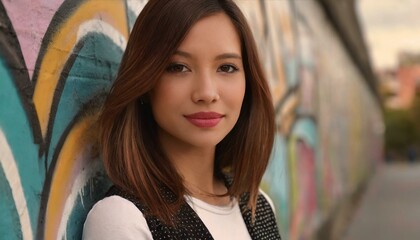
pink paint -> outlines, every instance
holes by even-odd
[[[297,167],[298,177],[297,181],[298,183],[297,189],[298,193],[298,197],[296,200],[297,205],[295,210],[292,214],[291,223],[291,236],[295,239],[308,239],[311,234],[315,231],[315,217],[317,206],[316,182],[315,155],[314,149],[301,139],[296,144]]]
[[[23,56],[29,73],[31,81],[35,65],[45,33],[54,15],[64,0],[7,0],[2,2],[12,23],[18,38]]]

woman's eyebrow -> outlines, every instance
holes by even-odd
[[[239,54],[235,53],[226,53],[219,55],[214,59],[219,60],[231,58],[240,59],[241,61],[242,57]]]
[[[242,58],[240,54],[234,53],[224,53],[215,57],[215,60],[219,60],[231,58],[239,59],[241,60]],[[177,55],[188,58],[192,58],[192,55],[189,53],[184,51],[178,50],[176,51],[175,51],[174,55]]]
[[[174,54],[174,55],[178,55],[188,58],[192,58],[192,55],[191,54],[184,51],[178,50],[176,50]]]

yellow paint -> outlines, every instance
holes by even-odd
[[[296,117],[295,115],[295,111],[299,103],[299,99],[297,95],[293,94],[287,98],[279,113],[278,113],[280,117],[280,125],[278,126],[280,130],[281,134],[287,135],[290,133],[291,129]]]
[[[33,100],[38,116],[43,137],[45,138],[46,133],[55,91],[63,68],[68,59],[77,40],[77,34],[78,28],[82,23],[91,19],[95,19],[99,18],[113,26],[116,30],[120,31],[122,35],[128,38],[128,27],[126,19],[125,2],[120,0],[106,1],[92,0],[88,0],[82,4],[76,12],[66,20],[66,21],[52,38],[51,42],[46,51],[40,67],[36,87],[35,85]]]
[[[296,213],[298,204],[298,179],[297,174],[298,174],[296,150],[296,142],[297,140],[295,136],[291,136],[289,142],[288,146],[289,146],[289,171],[290,180],[289,178],[290,184],[290,196],[291,216],[292,216]]]
[[[45,222],[45,240],[53,240],[57,239],[58,230],[63,214],[65,202],[70,193],[71,185],[73,182],[73,175],[76,157],[81,154],[85,147],[94,141],[94,135],[92,129],[97,119],[97,115],[85,118],[74,126],[67,137],[58,157],[51,185],[47,207]]]

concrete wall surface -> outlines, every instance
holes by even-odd
[[[116,74],[132,25],[147,0],[17,0],[11,1],[1,0],[0,8],[0,239],[80,239],[84,220],[92,205],[101,198],[110,185],[104,173],[95,142],[97,131],[95,123],[99,110]],[[250,1],[236,0],[248,19],[253,30],[272,91],[277,117],[276,139],[271,160],[261,186],[273,199],[283,239],[310,239],[329,216],[340,201],[349,196],[366,180],[382,156],[383,121],[380,108],[363,75],[355,64],[317,1],[313,0]]]

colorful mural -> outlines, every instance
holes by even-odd
[[[0,120],[0,182],[1,186],[0,207],[2,218],[0,225],[0,235],[6,239],[79,239],[81,235],[81,227],[88,210],[109,186],[102,170],[95,144],[96,138],[95,120],[97,113],[115,75],[126,43],[129,27],[127,20],[127,3],[123,1],[23,1],[1,1],[0,8],[2,30],[0,32]]]
[[[115,76],[130,31],[146,0],[18,0],[0,2],[0,135],[0,235],[6,239],[80,239],[84,220],[91,206],[102,197],[110,184],[105,175],[98,154],[96,142],[97,130],[94,124],[99,110]],[[272,197],[284,239],[309,239],[341,199],[352,193],[365,179],[381,156],[381,114],[375,100],[326,19],[321,18],[321,10],[315,1],[237,1],[249,21],[256,38],[272,92],[277,116],[277,130],[272,157],[261,187]]]
[[[340,201],[349,196],[366,180],[375,164],[380,158],[382,150],[382,133],[379,129],[383,125],[379,106],[349,56],[337,35],[323,14],[322,9],[316,1],[241,1],[237,2],[251,22],[252,29],[255,34],[271,88],[277,115],[277,134],[271,161],[263,180],[262,187],[272,198],[276,207],[280,229],[285,239],[310,239],[328,218]],[[260,21],[264,26],[264,35],[261,34]]]

